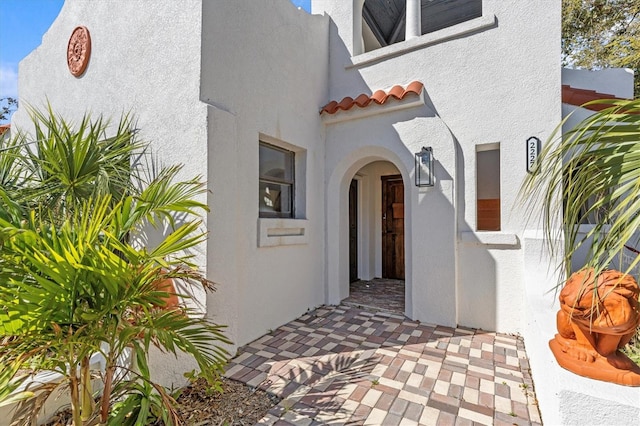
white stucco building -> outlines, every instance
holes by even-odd
[[[288,0],[179,1],[157,0],[152,2],[68,0],[39,47],[20,63],[19,103],[41,106],[48,100],[57,113],[77,118],[87,111],[116,118],[128,110],[136,116],[141,135],[164,163],[185,163],[184,175],[205,177],[211,211],[205,221],[211,237],[200,249],[198,260],[219,289],[210,296],[196,295],[208,315],[229,326],[227,334],[238,347],[321,304],[337,304],[349,295],[349,278],[397,277],[405,280],[405,315],[423,322],[524,334],[529,352],[528,333],[536,333],[534,306],[553,312],[544,293],[556,283],[545,275],[550,263],[541,259],[539,226],[515,200],[526,172],[526,140],[534,136],[544,142],[562,119],[560,51],[560,1],[453,0],[441,1],[312,0],[312,15],[296,9]],[[87,68],[79,77],[69,73],[66,48],[73,29],[84,25],[92,36]],[[432,148],[434,171],[434,186],[416,186],[416,155],[425,147]],[[160,373],[169,381],[179,376],[186,366],[167,362]],[[14,127],[28,127],[28,114],[22,108],[12,117]]]

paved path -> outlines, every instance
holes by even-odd
[[[375,313],[347,306],[319,308],[285,325],[242,348],[241,354],[230,362],[225,376],[274,393],[284,399],[258,423],[262,425],[310,425],[333,424],[364,425],[541,425],[523,341],[518,337],[462,328],[453,328],[417,323],[397,314],[382,312]]]

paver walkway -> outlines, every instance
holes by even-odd
[[[343,300],[342,304],[350,306],[360,307],[367,309],[372,308],[376,310],[393,311],[401,314],[405,312],[405,284],[404,280],[381,278],[376,278],[370,281],[360,280],[350,283],[349,290],[349,297]]]
[[[371,312],[352,307],[320,307],[241,348],[241,354],[230,362],[225,376],[274,393],[284,399],[258,423],[262,425],[309,425],[332,424],[365,425],[536,425],[541,424],[523,342],[518,337],[462,328],[453,328],[417,323],[400,315],[386,312]]]

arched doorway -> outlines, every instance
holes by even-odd
[[[348,213],[349,245],[349,290],[342,303],[405,314],[405,224],[404,180],[397,167],[389,161],[377,160],[366,164],[356,171],[349,184],[348,193],[349,206]]]
[[[413,163],[413,157],[401,158],[398,154],[380,146],[366,145],[340,156],[340,160],[330,170],[326,190],[326,288],[326,304],[338,305],[350,295],[350,270],[353,265],[349,259],[354,257],[350,250],[350,220],[349,204],[350,192],[355,200],[356,209],[355,238],[351,238],[356,242],[356,262],[357,278],[364,281],[382,278],[382,176],[401,176],[404,187],[404,274],[404,315],[411,317],[413,312],[412,297],[412,269],[410,249],[412,243],[411,232],[411,191],[409,170]],[[356,195],[351,191],[355,187]]]

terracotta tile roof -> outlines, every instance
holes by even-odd
[[[589,101],[611,99],[624,100],[623,98],[619,98],[613,95],[601,93],[593,90],[590,90],[575,88],[569,85],[562,85],[562,102],[570,105],[581,106]],[[594,105],[589,105],[583,107],[593,111],[600,111],[613,105],[607,104],[598,104]]]
[[[9,124],[1,124],[0,127],[0,135],[4,134],[6,131],[10,130],[11,125]]]
[[[402,100],[408,95],[412,94],[420,96],[424,87],[422,82],[414,81],[404,88],[398,84],[387,91],[382,90],[378,90],[371,95],[365,93],[361,94],[355,98],[347,97],[343,98],[340,102],[335,101],[331,101],[321,109],[320,113],[334,114],[340,110],[346,111],[356,106],[361,108],[365,108],[373,102],[380,105],[384,104],[389,98],[394,98],[398,100]]]

